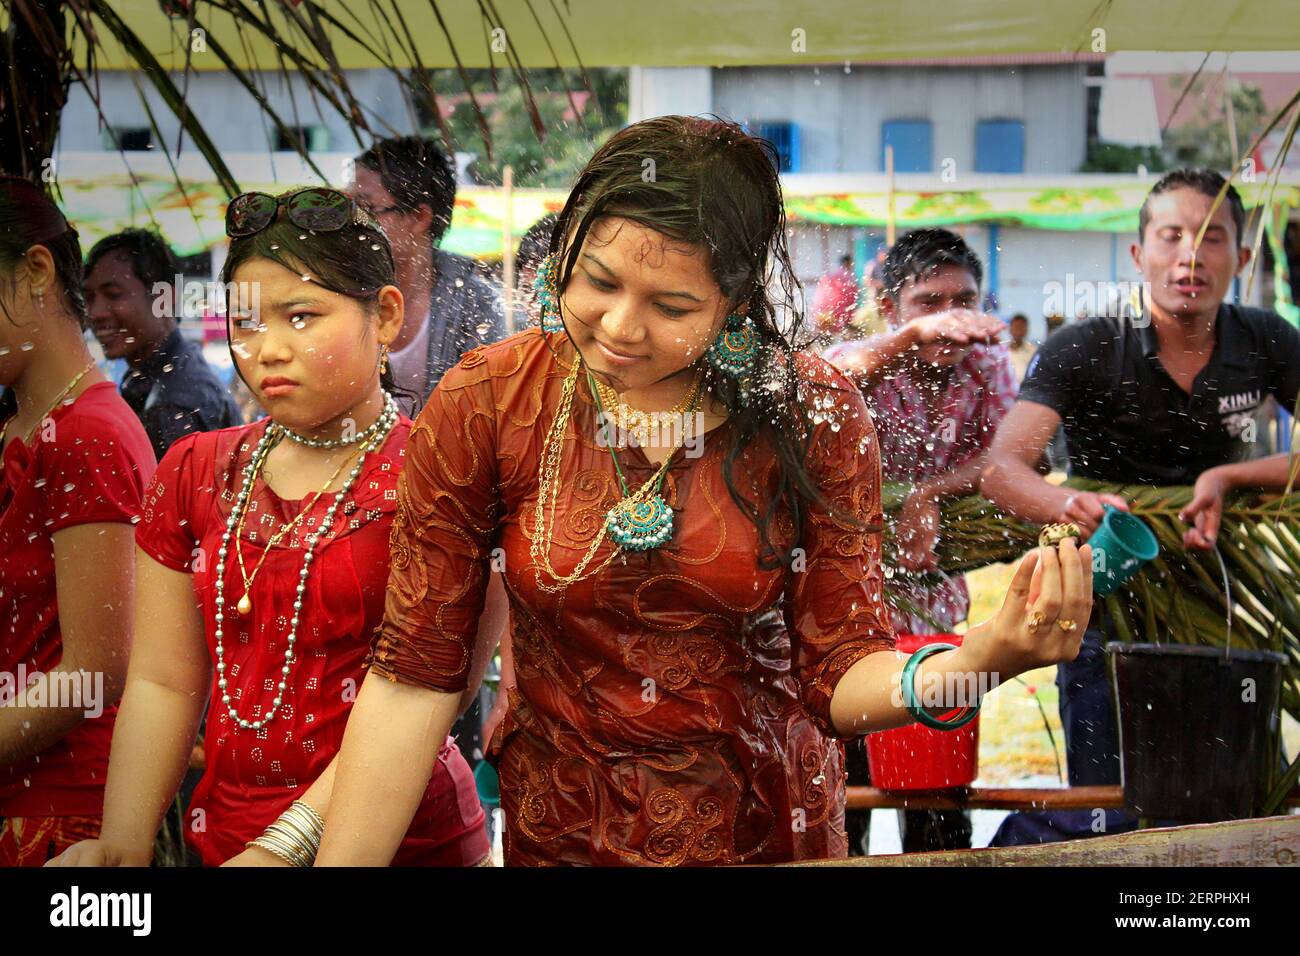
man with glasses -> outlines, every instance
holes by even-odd
[[[504,338],[505,328],[499,295],[468,259],[438,248],[451,222],[456,193],[454,168],[434,141],[409,136],[380,141],[356,158],[356,179],[351,193],[361,206],[374,215],[390,240],[395,260],[397,284],[403,293],[407,319],[388,356],[398,386],[418,395],[418,404],[403,409],[414,417],[448,368],[455,364],[466,350]]]

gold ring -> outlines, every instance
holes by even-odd
[[[1032,610],[1028,617],[1027,622],[1030,629],[1036,631],[1041,627],[1045,620],[1045,616],[1040,610]]]
[[[1058,626],[1066,633],[1070,633],[1076,630],[1078,625],[1074,621],[1066,619],[1061,619],[1057,621]]]
[[[1041,530],[1038,539],[1038,544],[1045,547],[1058,545],[1062,541],[1069,537],[1082,538],[1082,532],[1076,523],[1065,523],[1063,524],[1047,524]]]

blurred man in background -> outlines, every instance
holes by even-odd
[[[890,330],[864,340],[831,347],[825,357],[859,383],[877,431],[884,480],[907,483],[912,487],[898,515],[896,533],[898,570],[887,587],[894,629],[899,634],[951,633],[968,616],[970,599],[963,576],[944,573],[937,562],[941,503],[976,491],[988,447],[1002,417],[1015,401],[1017,381],[1004,347],[996,344],[1005,327],[997,318],[977,311],[983,265],[958,235],[945,229],[919,229],[902,237],[889,251],[881,267],[880,310]],[[969,848],[971,832],[968,815],[961,811],[904,811],[902,840],[905,851]],[[867,782],[861,744],[849,748],[848,773],[851,785]],[[851,848],[859,849],[869,813],[846,813]]]
[[[816,334],[826,343],[839,337],[852,318],[857,305],[858,285],[853,268],[853,258],[846,255],[841,257],[838,268],[822,277],[815,292],[812,312]]]
[[[177,321],[182,297],[175,286],[180,270],[172,250],[158,234],[140,229],[129,229],[102,239],[90,250],[86,263],[85,296],[91,328],[108,359],[125,359],[129,368],[120,385],[120,393],[141,421],[159,460],[175,440],[191,432],[215,430],[243,423],[232,396],[205,359],[200,346],[184,336]],[[166,286],[166,292],[155,292],[155,286]]]
[[[505,330],[500,297],[470,259],[439,249],[451,222],[456,194],[455,169],[435,141],[408,136],[380,141],[356,158],[356,178],[352,190],[355,199],[380,223],[392,245],[398,286],[404,295],[406,319],[387,357],[397,386],[417,396],[415,403],[397,396],[404,411],[414,416],[427,400],[446,370],[456,363],[466,350],[504,338]]]
[[[1010,341],[1007,346],[1010,360],[1015,371],[1017,383],[1022,381],[1026,373],[1031,360],[1038,347],[1028,340],[1029,324],[1028,318],[1023,313],[1018,313],[1011,317],[1008,327]]]

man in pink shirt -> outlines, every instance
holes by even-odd
[[[968,616],[970,599],[963,577],[939,570],[936,556],[941,502],[977,492],[987,450],[1000,421],[1017,399],[1017,381],[1005,346],[997,343],[1005,327],[997,318],[977,311],[983,269],[977,257],[954,232],[934,228],[917,230],[902,237],[889,251],[881,268],[880,310],[890,329],[861,341],[839,344],[827,350],[825,357],[860,384],[879,438],[883,480],[908,483],[912,488],[897,518],[898,566],[888,585],[894,630],[898,633],[929,634],[950,632]],[[970,826],[964,812],[905,812],[904,851],[969,847]],[[855,749],[850,748],[849,783],[865,783],[855,777]],[[852,845],[856,820],[861,814],[847,814]]]

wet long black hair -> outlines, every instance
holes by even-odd
[[[231,239],[229,252],[221,272],[220,281],[229,288],[238,267],[255,258],[269,259],[295,272],[310,274],[315,283],[333,292],[347,296],[361,303],[372,314],[378,307],[378,293],[386,285],[395,285],[395,266],[390,244],[380,225],[359,206],[355,206],[352,222],[341,230],[329,231],[306,230],[292,223],[281,206],[277,211],[277,218],[269,226],[253,235]],[[381,375],[381,387],[398,399],[419,401],[419,397],[395,385],[391,365]],[[232,351],[232,360],[237,374],[243,377]],[[295,192],[296,188],[285,191],[283,197]]]
[[[77,230],[68,222],[50,196],[29,180],[12,176],[0,176],[0,310],[8,322],[15,323],[9,306],[15,291],[17,266],[32,246],[41,245],[51,253],[56,273],[55,295],[61,297],[73,319],[84,329],[87,319],[82,283],[83,275],[81,247]],[[16,396],[7,388],[0,400],[0,421],[16,412]]]
[[[754,387],[744,402],[734,381],[707,365],[706,382],[730,413],[732,439],[724,457],[723,476],[730,496],[757,528],[760,537],[759,566],[768,569],[788,565],[801,539],[806,505],[819,504],[851,522],[828,503],[806,465],[811,429],[803,411],[794,353],[809,344],[803,321],[802,298],[787,247],[785,217],[774,146],[717,117],[661,116],[626,127],[605,142],[581,172],[551,234],[549,252],[568,251],[559,266],[558,285],[562,291],[570,279],[586,235],[599,218],[617,216],[707,250],[711,273],[734,312],[744,303],[763,340]],[[777,457],[777,481],[771,490],[752,486],[748,495],[738,486],[736,464],[746,447],[761,437],[769,442]],[[772,523],[783,504],[793,522],[794,541],[784,545],[773,532]]]

